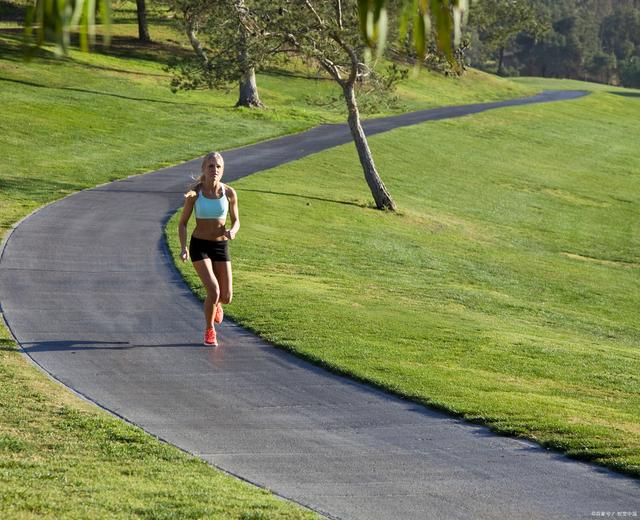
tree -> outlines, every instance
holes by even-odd
[[[590,58],[585,68],[593,80],[603,83],[610,83],[615,73],[617,66],[617,61],[615,55],[599,51],[601,52],[594,53]]]
[[[255,10],[251,11],[244,0],[172,0],[172,8],[181,15],[184,29],[195,52],[195,57],[180,60],[176,59],[171,66],[174,72],[172,88],[190,89],[205,85],[211,88],[221,87],[233,82],[238,82],[239,96],[236,106],[255,107],[262,107],[258,92],[255,73],[257,68],[265,64],[271,54],[277,50],[268,47],[268,39],[260,30],[256,23],[258,17]]]
[[[640,57],[634,56],[620,64],[619,68],[620,70],[620,79],[623,86],[635,88],[640,88]]]
[[[338,0],[331,2],[304,0],[292,0],[286,3],[286,7],[275,9],[263,19],[265,32],[276,36],[286,44],[290,52],[308,59],[315,60],[340,87],[347,109],[347,119],[365,178],[378,209],[396,210],[396,205],[377,171],[361,122],[356,93],[356,85],[365,83],[375,74],[365,62],[364,54],[365,48],[358,29],[358,12],[356,0]]]
[[[251,49],[251,43],[255,43],[256,31],[251,26],[251,19],[244,0],[234,0],[234,8],[238,21],[238,29],[239,37],[237,49],[238,55],[238,67],[240,72],[239,85],[239,99],[236,106],[255,107],[262,107],[263,105],[259,98],[256,81],[255,68],[256,70],[256,61],[252,61],[257,57],[259,63],[261,56],[263,60],[266,55],[264,47],[260,52],[256,49]]]
[[[628,59],[635,55],[640,54],[640,11],[631,7],[626,6],[624,7],[619,7],[610,15],[604,18],[600,26],[600,36],[603,50],[609,53],[613,53],[620,62]]]
[[[505,53],[513,44],[516,36],[521,33],[526,33],[535,40],[549,29],[548,23],[538,15],[527,0],[483,0],[473,6],[470,12],[471,23],[477,29],[480,40],[490,52],[497,52],[497,75],[504,75],[504,61]]]
[[[136,0],[139,40],[143,42],[150,42],[151,40],[148,28],[146,10],[146,5],[145,0]]]

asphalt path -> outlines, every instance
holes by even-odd
[[[163,238],[163,225],[180,205],[190,175],[199,171],[199,160],[82,191],[43,208],[22,221],[7,237],[0,258],[0,302],[9,328],[25,353],[41,368],[79,394],[158,437],[200,457],[218,467],[335,519],[403,519],[592,518],[601,514],[640,512],[639,482],[592,465],[573,461],[529,442],[498,436],[483,427],[472,425],[326,371],[270,345],[227,320],[219,329],[220,347],[203,347],[201,303],[193,296],[174,267]],[[226,182],[350,141],[346,125],[324,125],[308,131],[225,152]],[[585,92],[553,91],[526,99],[435,109],[365,122],[367,135],[425,121],[461,116],[507,106],[573,99]]]

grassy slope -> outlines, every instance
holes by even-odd
[[[132,4],[119,3],[114,28],[114,44],[107,53],[83,54],[73,51],[69,60],[56,60],[47,52],[29,64],[22,63],[15,21],[0,21],[0,90],[2,94],[0,152],[0,240],[16,221],[36,208],[79,189],[184,160],[215,148],[227,148],[306,128],[323,121],[342,121],[342,105],[328,103],[336,93],[331,83],[270,74],[258,77],[262,97],[270,109],[258,112],[232,109],[236,92],[195,92],[170,94],[162,63],[170,53],[181,52],[177,36],[157,3],[151,14],[153,45],[139,46],[133,38],[136,30]],[[229,477],[84,403],[42,375],[18,354],[7,330],[0,326],[0,517],[130,517],[134,515],[162,517],[275,518],[306,518],[305,512]],[[476,73],[462,80],[448,80],[424,74],[402,87],[402,100],[393,110],[506,98],[528,94],[533,90]]]
[[[385,181],[401,208],[398,216],[369,210],[369,196],[351,144],[234,183],[241,201],[242,230],[233,247],[237,296],[226,314],[273,342],[325,365],[422,402],[483,422],[499,431],[524,436],[582,459],[591,460],[634,475],[640,475],[640,323],[637,312],[640,307],[640,219],[640,162],[637,155],[636,125],[640,114],[640,92],[596,87],[590,96],[576,101],[507,109],[390,132],[371,139],[372,150]],[[592,88],[584,83],[521,80],[545,88]],[[200,287],[190,266],[181,266],[193,287]],[[168,226],[175,251],[174,220]]]

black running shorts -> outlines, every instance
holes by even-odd
[[[189,254],[192,261],[193,262],[199,261],[208,258],[212,261],[230,261],[228,250],[228,240],[222,240],[216,241],[200,239],[192,236],[189,245]]]

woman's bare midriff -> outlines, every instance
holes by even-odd
[[[225,235],[225,220],[209,219],[196,219],[196,226],[193,232],[192,236],[198,239],[215,241],[228,240],[228,239]]]

